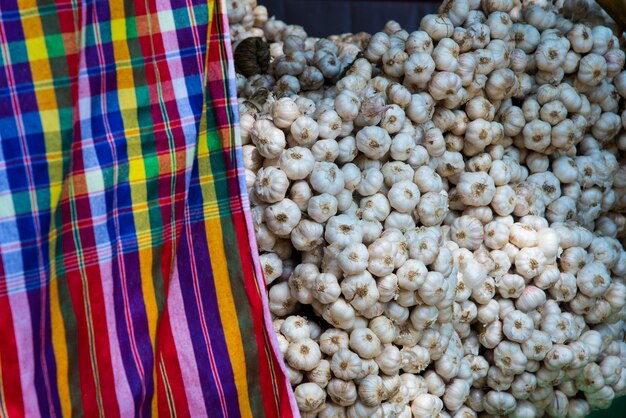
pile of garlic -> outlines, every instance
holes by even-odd
[[[237,78],[246,179],[274,326],[300,411],[304,417],[468,417],[505,415],[515,417],[584,417],[593,409],[608,408],[615,396],[626,394],[626,345],[624,341],[626,253],[617,237],[625,235],[626,187],[626,112],[622,112],[626,90],[625,55],[604,14],[593,1],[501,0],[445,0],[437,15],[426,15],[412,33],[390,20],[382,32],[312,38],[300,27],[269,18],[266,8],[251,0],[228,0],[233,47],[248,36],[266,39],[272,59],[267,73]]]

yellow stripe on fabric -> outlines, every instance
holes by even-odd
[[[57,377],[57,385],[62,412],[63,417],[71,416],[71,402],[69,390],[70,385],[69,381],[68,354],[65,337],[66,336],[65,327],[61,311],[58,289],[56,271],[55,272],[56,263],[51,263],[51,280],[48,286],[50,293],[50,302],[51,320],[52,328],[56,331],[51,333],[53,348],[56,361]],[[51,257],[54,257],[56,243],[52,241],[50,246]]]
[[[0,360],[0,409],[1,417],[6,418],[4,417],[8,417],[8,412],[6,406],[6,397],[3,389],[5,387],[3,382],[2,373],[2,363]]]
[[[34,90],[37,98],[37,104],[44,128],[44,133],[52,132],[59,136],[56,141],[46,141],[46,145],[54,145],[60,150],[61,141],[59,133],[60,129],[59,116],[56,110],[58,108],[56,100],[55,90],[52,83],[53,77],[48,57],[47,47],[41,20],[36,16],[31,18],[22,19],[23,30],[26,35],[25,43],[33,80],[33,83],[50,83],[48,88],[38,88]],[[26,1],[31,4],[36,5],[34,1]],[[49,150],[55,152],[57,150]]]
[[[53,212],[62,192],[63,180],[63,160],[60,118],[53,81],[53,76],[48,57],[48,52],[41,20],[39,16],[24,12],[25,9],[37,10],[38,6],[36,0],[29,0],[20,2],[20,12],[24,32],[26,36],[25,44],[29,58],[33,84],[37,86],[34,90],[46,148],[46,160],[48,165],[49,181],[49,205]],[[69,379],[68,353],[65,337],[65,325],[61,312],[57,283],[56,263],[50,263],[50,281],[48,285],[50,301],[50,318],[52,326],[55,331],[50,335],[55,359],[57,388],[63,416],[70,416],[72,407],[69,390],[70,386]],[[49,237],[49,253],[50,259],[54,259],[56,251],[56,229],[51,229]]]
[[[205,221],[206,238],[209,247],[218,307],[223,328],[224,335],[227,345],[235,382],[237,390],[241,415],[245,417],[251,417],[252,413],[248,393],[248,386],[242,337],[239,327],[232,325],[238,323],[237,315],[226,262],[227,257],[225,253],[220,218],[207,217]],[[211,168],[206,131],[206,121],[204,117],[200,125],[200,133],[198,143],[199,178],[206,210],[217,211],[217,201],[215,189],[210,175],[203,175],[203,173],[212,173]]]
[[[118,100],[126,139],[128,162],[128,177],[133,205],[133,215],[137,240],[139,245],[139,236],[146,236],[145,249],[139,249],[140,273],[142,292],[152,348],[156,347],[156,336],[158,317],[158,310],[154,285],[152,278],[152,253],[151,228],[147,203],[146,174],[142,152],[141,138],[138,123],[136,92],[132,68],[117,68]],[[127,36],[126,18],[123,2],[110,2],[112,46],[116,64],[120,62],[131,63],[131,55],[126,40]],[[151,404],[152,416],[158,416],[158,397],[154,396]],[[152,373],[154,382],[158,378],[154,367]]]
[[[55,88],[52,82],[53,78],[52,70],[50,66],[48,50],[41,20],[39,16],[23,17],[22,12],[22,7],[29,8],[38,8],[36,0],[25,0],[20,2],[21,23],[26,37],[25,42],[27,54],[29,58],[33,84],[40,86],[34,90],[36,96],[38,112],[41,122],[46,150],[46,158],[50,180],[49,185],[49,207],[54,206],[60,197],[63,178],[62,140],[61,135],[60,118]]]

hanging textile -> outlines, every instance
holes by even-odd
[[[273,332],[253,238],[237,127],[238,117],[231,48],[223,1],[176,0],[1,0],[0,11],[0,417],[44,416],[129,417],[133,416],[288,417],[298,415]]]

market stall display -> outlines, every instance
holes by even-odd
[[[237,84],[246,176],[260,261],[267,285],[274,326],[299,409],[304,417],[448,416],[583,417],[595,409],[608,408],[615,397],[626,394],[626,345],[624,341],[626,254],[619,238],[625,235],[626,187],[626,117],[622,100],[626,95],[625,56],[609,16],[593,1],[444,0],[437,14],[427,15],[413,28],[403,28],[391,20],[381,32],[308,37],[304,28],[273,19],[265,8],[252,1],[230,0],[228,12],[238,73]]]

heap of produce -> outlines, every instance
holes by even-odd
[[[626,394],[626,344],[624,340],[626,256],[624,249],[626,198],[626,86],[625,55],[611,20],[593,1],[450,0],[408,29],[391,20],[381,32],[309,37],[303,27],[268,18],[268,10],[254,0],[228,0],[228,14],[236,61],[241,133],[246,177],[256,238],[279,345],[302,417],[583,417],[596,409],[608,408],[615,397]]]

